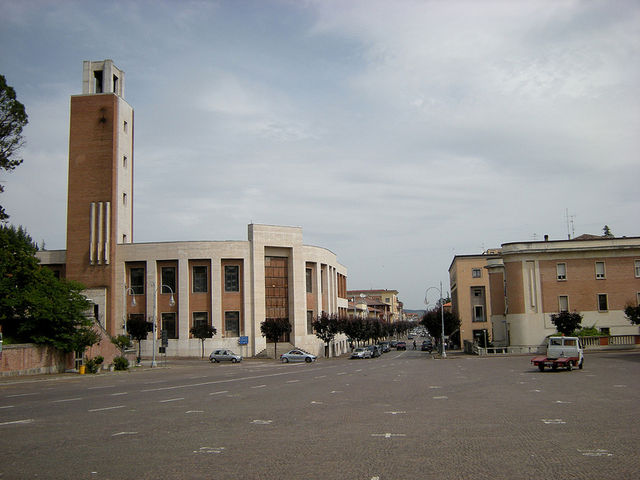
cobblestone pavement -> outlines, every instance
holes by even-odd
[[[169,361],[167,367],[123,373],[0,381],[0,436],[3,455],[0,478],[183,479],[351,479],[374,480],[409,479],[633,479],[638,477],[637,432],[640,425],[640,352],[599,353],[586,355],[584,370],[538,372],[524,355],[488,359],[454,354],[442,360],[422,352],[408,350],[368,360],[327,359],[309,365],[281,364],[272,360],[250,360],[237,365],[215,364],[194,360]]]

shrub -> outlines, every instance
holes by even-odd
[[[115,370],[118,370],[123,371],[128,369],[129,365],[129,361],[124,357],[120,356],[121,357],[115,357],[114,360],[114,366]]]
[[[592,327],[584,327],[579,330],[575,331],[575,336],[584,337],[600,336],[604,335],[594,326],[590,326]]]
[[[103,363],[104,359],[102,356],[97,356],[92,359],[86,358],[85,361],[85,365],[88,372],[93,374],[97,373],[99,369],[101,364]]]

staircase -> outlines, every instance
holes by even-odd
[[[257,354],[256,353],[255,358],[276,358],[275,353],[276,344],[272,343],[267,343],[266,348]],[[282,354],[296,348],[295,346],[287,342],[277,342],[277,353],[278,357]]]

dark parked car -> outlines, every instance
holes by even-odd
[[[398,341],[400,342],[397,342],[396,349],[399,350],[406,350],[406,342],[402,341]]]
[[[390,351],[390,343],[385,341],[384,342],[380,342],[379,345],[382,349],[382,353],[386,353]]]
[[[390,344],[390,348],[396,348],[397,346],[398,341],[394,340],[392,340],[388,343]]]
[[[426,340],[424,341],[423,342],[421,348],[422,351],[426,351],[430,353],[431,353],[433,349],[433,345],[431,341],[430,340]]]

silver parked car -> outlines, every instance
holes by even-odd
[[[242,356],[234,353],[230,350],[223,349],[219,349],[212,352],[209,357],[210,362],[217,363],[223,361],[229,361],[233,363],[241,362]]]
[[[352,351],[351,358],[363,358],[361,359],[367,358],[371,358],[371,351],[365,348],[357,347]]]
[[[302,351],[298,349],[294,349],[281,355],[280,358],[283,363],[294,362],[305,362],[310,363],[316,360],[317,356]]]

